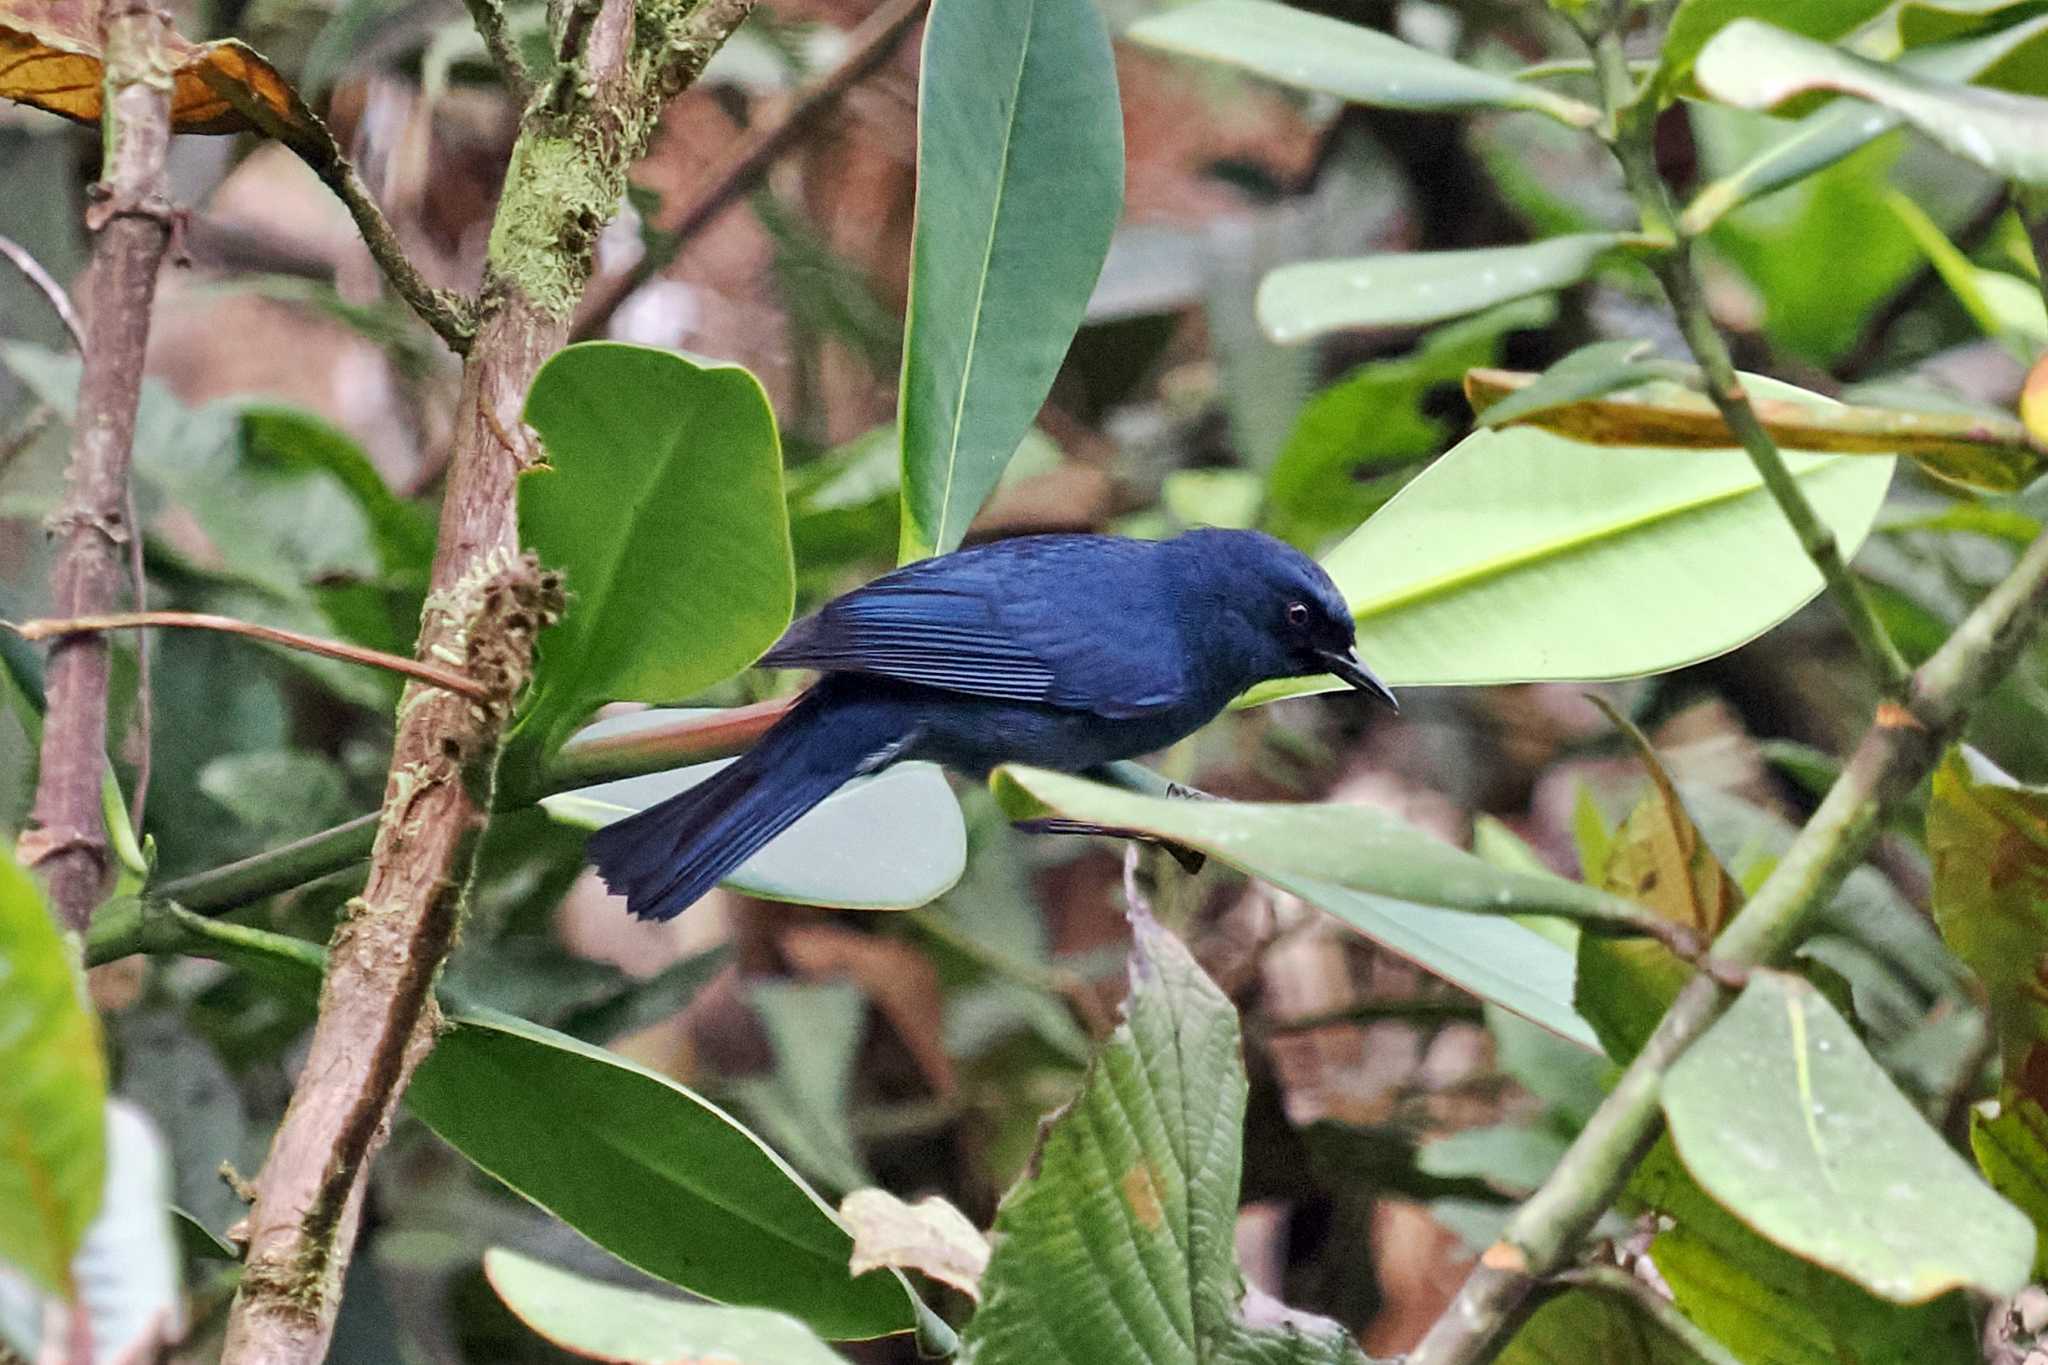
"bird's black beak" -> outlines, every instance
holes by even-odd
[[[1359,659],[1354,651],[1319,651],[1319,657],[1332,674],[1353,688],[1377,698],[1398,713],[1399,704],[1394,692]]]

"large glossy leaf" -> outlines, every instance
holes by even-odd
[[[680,1360],[729,1362],[733,1365],[843,1365],[843,1358],[823,1344],[800,1320],[770,1310],[687,1303],[588,1279],[503,1248],[494,1248],[485,1254],[484,1271],[492,1287],[513,1314],[549,1342],[575,1355],[622,1365],[669,1365]]]
[[[1733,649],[1781,621],[1820,590],[1821,580],[1742,451],[1690,453],[1583,445],[1534,429],[1475,433],[1430,467],[1327,557],[1325,564],[1355,610],[1361,654],[1393,685],[1624,678],[1668,670]],[[1786,461],[1848,555],[1870,530],[1891,476],[1892,461],[1882,457],[1789,455]],[[1322,680],[1269,686],[1250,694],[1253,701],[1335,686]],[[1656,601],[1656,612],[1616,610],[1631,601]],[[1761,392],[1787,392],[1749,380]]]
[[[1502,915],[1517,913],[1536,915],[1606,906],[1607,897],[1561,878],[1495,868],[1370,807],[1335,805],[1262,805],[1148,797],[1037,769],[1002,769],[997,788],[1014,815],[1027,814],[1035,801],[1068,817],[1106,826],[1144,831],[1213,855],[1342,919],[1378,942],[1472,992],[1593,1048],[1593,1033],[1572,1008],[1572,948]]]
[[[728,876],[724,884],[749,894],[782,901],[865,909],[903,909],[925,904],[951,887],[963,872],[967,837],[959,806],[942,772],[929,764],[907,762],[840,789]],[[594,829],[701,783],[731,760],[605,783],[542,799],[542,804],[556,819]],[[664,724],[664,712],[603,721],[583,733],[595,737],[628,733],[638,726]]]
[[[1821,993],[1796,976],[1759,969],[1726,1015],[1671,1068],[1661,1098],[1673,1141],[1688,1171],[1714,1199],[1778,1246],[1838,1272],[1883,1299],[1902,1304],[1924,1303],[1958,1287],[2007,1296],[2025,1283],[2034,1258],[2035,1230],[2023,1215],[1987,1188],[1896,1088]]]
[[[758,381],[739,367],[698,363],[672,352],[612,343],[585,343],[559,352],[542,367],[527,398],[526,419],[538,432],[549,463],[519,480],[521,536],[549,567],[564,571],[572,602],[562,621],[541,637],[532,691],[514,732],[505,775],[515,786],[538,780],[537,765],[604,701],[679,701],[746,666],[780,636],[793,610],[794,580],[775,421]]]
[[[1998,1038],[2006,1086],[2040,1104],[2048,1104],[2048,1004],[2042,998],[2039,967],[2048,950],[2048,904],[2040,891],[2048,877],[2048,790],[2020,786],[1979,754],[1959,748],[1948,755],[1935,774],[1927,818],[1927,842],[1933,861],[1933,912],[1945,942],[1983,983]]]
[[[1123,172],[1122,120],[1108,36],[1093,0],[936,0],[925,28],[919,108],[918,187],[899,415],[903,474],[902,558],[910,559],[954,549],[1035,418],[1083,315],[1121,209]]]
[[[1716,98],[1744,108],[1770,109],[1798,95],[1814,91],[1842,92],[1885,107],[1948,149],[2007,179],[2032,184],[2048,182],[2048,141],[2039,132],[2048,121],[2048,99],[1958,85],[1862,58],[1761,22],[1745,19],[1725,27],[1701,52],[1694,71],[1701,85]]]
[[[83,983],[32,878],[9,857],[0,854],[0,1078],[0,1222],[0,1260],[19,1268],[45,1289],[68,1296],[74,1288],[72,1260],[101,1199],[105,1157],[105,1071],[97,1025],[83,998]]]
[[[509,1016],[479,1013],[460,1017],[419,1070],[405,1098],[412,1111],[478,1166],[624,1260],[692,1292],[722,1302],[774,1309],[798,1316],[825,1337],[864,1338],[912,1329],[918,1308],[899,1276],[877,1275],[855,1280],[847,1270],[853,1242],[828,1206],[760,1140],[719,1108],[668,1078],[601,1049]]]
[[[1628,1203],[1659,1215],[1660,1229],[1650,1247],[1650,1257],[1684,1315],[1727,1345],[1741,1361],[1785,1365],[1978,1365],[1973,1311],[1963,1292],[1952,1292],[1928,1303],[1905,1308],[1874,1297],[1853,1283],[1768,1242],[1702,1192],[1677,1158],[1668,1136],[1658,1141],[1629,1182]]]
[[[1578,283],[1631,239],[1621,233],[1586,233],[1555,237],[1527,245],[1456,251],[1393,254],[1286,265],[1270,273],[1260,287],[1256,306],[1261,325],[1276,342],[1300,342],[1341,329],[1416,326],[1480,311],[1487,307]]]
[[[1589,127],[1599,118],[1597,109],[1534,84],[1465,65],[1369,28],[1296,9],[1273,0],[1197,0],[1142,19],[1127,31],[1128,38],[1146,45],[1234,65],[1276,82],[1362,104],[1418,110],[1516,109],[1541,112],[1576,127]]]
[[[1126,1016],[1097,1057],[1078,1097],[1050,1124],[1027,1177],[1004,1198],[996,1217],[992,1257],[982,1278],[982,1305],[962,1335],[962,1365],[1004,1365],[1027,1361],[1088,1361],[1092,1365],[1149,1365],[1153,1362],[1260,1362],[1264,1365],[1366,1365],[1344,1328],[1245,1293],[1232,1232],[1237,1211],[1246,1084],[1236,1011],[1181,944],[1147,916],[1135,917]]]

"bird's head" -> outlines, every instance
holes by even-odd
[[[1257,680],[1329,674],[1399,710],[1394,693],[1357,655],[1355,619],[1340,591],[1320,564],[1283,541],[1252,531],[1198,530],[1179,537],[1206,578],[1214,582],[1231,618],[1245,638],[1238,644]]]

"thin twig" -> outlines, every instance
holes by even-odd
[[[15,266],[41,293],[70,333],[74,345],[82,357],[87,346],[84,327],[65,290],[58,283],[27,250],[5,235],[0,235],[0,255],[6,256]]]
[[[506,18],[501,0],[465,0],[474,24],[494,64],[510,90],[522,104],[532,95],[532,80],[525,63],[507,29]]]
[[[121,546],[136,533],[127,512],[131,452],[158,270],[171,237],[165,162],[170,133],[169,92],[161,78],[169,21],[149,0],[107,0],[100,14],[106,90],[102,114],[105,160],[86,222],[94,236],[88,323],[64,499],[50,526],[58,543],[51,595],[55,611],[70,618],[100,614],[118,603],[123,572]],[[112,870],[101,793],[105,770],[110,659],[108,642],[96,635],[74,635],[51,650],[46,674],[47,706],[32,827],[20,840],[21,859],[42,875],[59,922],[82,934]]]
[[[353,166],[324,124],[308,111],[288,125],[237,81],[202,62],[197,69],[210,88],[263,132],[295,152],[342,201],[355,223],[371,255],[394,290],[452,351],[465,354],[476,332],[475,304],[463,295],[431,286],[403,250],[395,231]]]
[[[1691,247],[1656,166],[1650,113],[1638,104],[1639,96],[1625,60],[1617,19],[1591,42],[1607,105],[1612,147],[1648,233],[1667,236],[1673,245],[1646,258],[1673,307],[1679,328],[1702,371],[1708,393],[1821,576],[1884,695],[1901,696],[1909,678],[1908,667],[1846,563],[1832,528],[1817,514],[1748,400],[1728,349],[1713,320],[1693,264]]]
[[[91,632],[162,627],[205,630],[242,636],[303,652],[385,670],[480,701],[493,700],[491,688],[473,678],[445,666],[220,615],[177,611],[139,611],[79,617],[0,623],[27,641],[55,639]]]
[[[601,337],[615,312],[632,294],[665,271],[687,243],[753,187],[773,164],[824,118],[852,88],[886,61],[902,35],[917,21],[931,0],[887,0],[851,32],[847,55],[830,73],[797,94],[782,118],[757,130],[723,165],[706,188],[669,223],[656,225],[658,239],[627,271],[593,282],[573,333],[576,340]]]

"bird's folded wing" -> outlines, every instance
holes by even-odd
[[[923,561],[847,594],[794,626],[760,662],[764,666],[867,673],[975,696],[1046,704],[1113,717],[1137,716],[1184,699],[1181,649],[1164,621],[1147,626],[1160,604],[1138,600],[1139,583],[1118,583],[1116,576],[1076,578],[1037,560],[976,563],[973,553]]]

